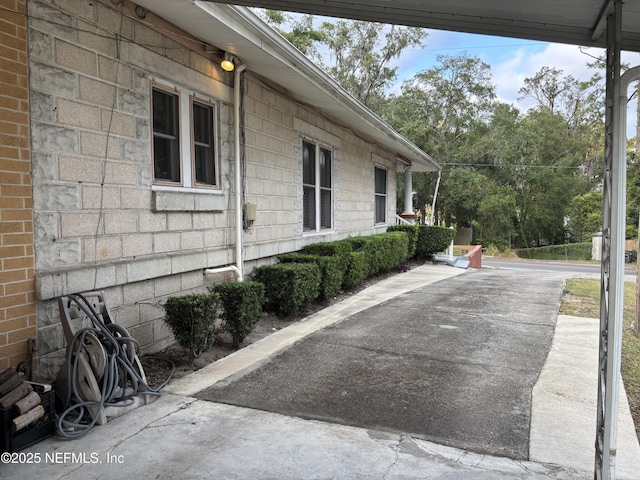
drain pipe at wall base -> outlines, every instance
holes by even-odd
[[[241,73],[246,69],[246,65],[240,64],[234,70],[234,142],[235,188],[235,197],[236,215],[235,219],[236,233],[236,264],[223,267],[205,269],[203,274],[213,274],[231,271],[235,273],[237,282],[243,281],[243,216],[242,193],[242,185],[240,131],[240,87]]]

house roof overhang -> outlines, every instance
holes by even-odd
[[[295,100],[319,109],[333,119],[396,155],[397,162],[401,165],[411,165],[412,171],[437,171],[440,167],[433,158],[397,132],[347,92],[335,81],[246,7],[218,4],[204,1],[182,0],[136,0],[136,3],[170,22],[203,41],[235,56],[252,72],[280,86]]]
[[[395,0],[234,0],[234,4],[380,22],[462,32],[484,34],[588,46],[606,47],[606,18],[613,8],[613,0]],[[640,51],[640,0],[626,0],[623,5],[621,41],[621,50]]]

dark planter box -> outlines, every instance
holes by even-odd
[[[45,411],[45,415],[32,424],[19,431],[14,434],[11,433],[12,421],[19,415],[15,408],[0,409],[0,426],[2,430],[0,438],[0,451],[13,453],[32,445],[52,435],[55,431],[55,395],[54,391],[50,391],[43,393],[38,392],[41,397],[41,404]]]

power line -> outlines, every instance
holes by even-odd
[[[441,163],[439,164],[444,167],[451,166],[485,167],[504,168],[537,168],[560,169],[581,169],[585,167],[580,166],[567,166],[545,165],[506,165],[484,164],[462,163]]]

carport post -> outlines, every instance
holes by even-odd
[[[603,192],[603,213],[600,316],[600,335],[596,441],[595,478],[605,480],[614,479],[617,441],[617,427],[624,290],[624,248],[625,226],[626,172],[624,125],[626,106],[623,113],[621,102],[621,62],[622,0],[613,0],[613,11],[607,12],[606,89],[605,148],[605,166]]]

